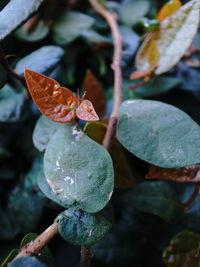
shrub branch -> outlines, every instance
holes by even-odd
[[[116,15],[108,11],[101,5],[95,0],[89,0],[90,3],[96,12],[100,14],[108,23],[110,27],[112,34],[114,46],[114,49],[113,62],[111,66],[114,72],[114,89],[113,106],[111,114],[108,125],[107,131],[104,138],[103,144],[104,148],[109,149],[111,143],[116,131],[116,125],[119,115],[119,108],[121,104],[122,100],[122,73],[120,63],[121,65],[122,49],[122,39],[118,25]]]
[[[40,252],[48,243],[48,242],[58,234],[58,224],[59,223],[55,222],[53,224],[48,227],[45,231],[34,240],[27,244],[22,248],[20,252],[14,259],[26,256],[37,256]]]

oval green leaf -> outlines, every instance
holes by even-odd
[[[144,182],[139,184],[133,189],[124,195],[124,203],[128,203],[126,204],[145,212],[153,214],[158,216],[164,220],[169,223],[176,223],[181,221],[183,213],[183,205],[179,201],[172,187],[165,181],[158,181],[154,182]]]
[[[185,231],[176,235],[171,241],[168,247],[164,250],[163,255],[163,259],[166,267],[177,267],[181,266],[190,267],[199,267],[200,265],[199,249],[200,239],[200,235],[197,233],[190,231]]]
[[[43,39],[48,35],[49,31],[49,28],[41,19],[37,24],[35,28],[30,32],[25,31],[23,26],[19,28],[19,29],[15,31],[15,35],[20,39],[29,42],[35,42],[39,41]]]
[[[142,100],[128,100],[123,103],[120,109],[120,117],[117,128],[117,135],[121,144],[137,157],[154,165],[166,168],[171,168],[182,167],[196,164],[200,162],[200,126],[190,118],[187,114],[175,107],[158,101]]]
[[[26,266],[31,267],[46,267],[46,265],[41,262],[35,257],[22,257],[15,259],[10,265],[9,263],[9,267],[28,267]]]
[[[38,120],[35,126],[33,133],[33,143],[34,145],[40,152],[45,151],[46,148],[50,140],[51,136],[55,133],[57,129],[60,125],[60,123],[54,122],[50,120],[46,117],[42,115]]]
[[[48,75],[58,64],[62,58],[64,54],[64,50],[61,47],[50,45],[46,46],[44,46],[34,51],[23,58],[19,60],[15,68],[15,71],[20,75],[24,75],[24,69],[29,69],[36,72],[46,75]]]
[[[43,1],[44,0],[36,0],[26,1],[26,4],[24,4],[24,0],[13,0],[8,3],[0,13],[0,40],[4,39],[4,38],[14,30],[34,12],[36,11]]]
[[[73,41],[77,38],[81,36],[83,32],[84,31],[90,28],[94,22],[93,18],[89,16],[79,12],[70,11],[65,13],[61,16],[58,19],[54,24],[53,27],[53,37],[56,43],[60,45],[65,45]]]
[[[75,245],[85,246],[89,246],[94,244],[104,237],[111,228],[111,224],[105,217],[100,214],[102,213],[91,214],[83,211],[78,208],[71,208],[66,210],[57,217],[59,232],[62,237],[67,241]]]
[[[25,97],[25,93],[24,92],[20,93],[16,92],[10,85],[6,84],[0,91],[0,122],[10,122],[19,121],[22,114],[22,110],[24,102]]]
[[[50,141],[46,150],[44,158],[44,171],[46,179],[52,190],[65,205],[69,207],[73,205],[77,206],[87,212],[96,212],[104,208],[104,207],[108,202],[112,194],[113,188],[113,182],[114,178],[112,161],[107,151],[101,146],[85,135],[82,131],[78,129],[76,125],[73,126],[69,125],[62,125],[53,136]]]

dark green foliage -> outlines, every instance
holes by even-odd
[[[37,258],[33,257],[23,257],[16,259],[10,264],[9,263],[9,267],[45,267],[46,265],[39,261]]]
[[[103,216],[102,212],[94,214],[87,213],[77,208],[70,208],[59,215],[56,220],[59,224],[59,231],[62,237],[67,241],[75,245],[81,245],[88,246],[92,245],[96,243],[105,236],[111,227],[111,223]]]
[[[187,165],[200,164],[200,70],[200,33],[198,32],[193,44],[197,51],[182,49],[185,42],[190,42],[193,37],[188,27],[195,31],[194,25],[197,21],[199,0],[191,0],[196,10],[189,9],[191,23],[187,24],[187,12],[175,18],[168,29],[178,28],[163,36],[177,43],[174,49],[172,42],[166,48],[167,52],[160,49],[162,58],[166,56],[162,63],[162,68],[167,69],[170,62],[181,55],[182,59],[169,71],[160,75],[156,75],[147,83],[142,85],[143,78],[130,81],[130,76],[136,69],[135,61],[137,52],[146,36],[159,29],[161,23],[156,20],[157,10],[168,1],[140,0],[129,0],[115,1],[97,0],[103,7],[116,14],[123,41],[121,66],[123,77],[123,102],[117,127],[117,133],[120,149],[111,146],[112,161],[109,153],[100,145],[107,126],[96,127],[91,135],[86,131],[88,136],[83,133],[85,122],[77,120],[67,124],[57,123],[42,115],[32,100],[24,84],[11,71],[24,78],[24,69],[29,69],[57,80],[61,86],[69,88],[77,98],[79,88],[81,97],[87,89],[84,81],[87,70],[91,71],[100,83],[106,96],[106,114],[101,119],[101,123],[107,123],[113,103],[113,89],[114,79],[112,67],[113,55],[113,38],[108,23],[96,13],[88,1],[46,0],[0,0],[0,185],[0,267],[45,267],[74,267],[78,266],[81,245],[88,246],[92,245],[93,260],[92,267],[184,267],[200,267],[199,256],[200,208],[200,195],[188,207],[183,205],[190,199],[197,183],[184,183],[145,179],[150,164],[168,168],[186,166],[184,170],[187,174]],[[36,255],[13,260],[21,248],[33,240],[56,220],[59,226],[59,235]],[[139,82],[139,86],[134,90],[129,89]],[[131,186],[124,190],[124,181]],[[93,102],[102,103],[99,96]],[[96,92],[95,87],[87,93]],[[96,138],[99,143],[93,141],[90,137]],[[179,33],[185,27],[185,33]],[[116,171],[114,176],[113,165]]]

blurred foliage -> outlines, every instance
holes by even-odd
[[[51,224],[58,215],[60,216],[60,232],[66,241],[59,237],[52,241],[49,246],[52,256],[46,247],[39,258],[29,257],[16,260],[10,266],[43,266],[70,267],[79,266],[79,247],[73,246],[69,242],[76,244],[92,244],[104,236],[110,228],[110,221],[112,221],[112,229],[103,239],[92,247],[93,255],[93,266],[118,267],[160,267],[164,266],[189,267],[199,267],[199,261],[194,256],[199,248],[200,214],[200,196],[193,202],[189,210],[183,210],[182,202],[189,200],[195,185],[170,181],[144,181],[149,169],[149,164],[126,150],[115,140],[111,158],[116,159],[115,171],[116,175],[115,190],[110,202],[111,208],[107,207],[99,213],[89,214],[85,211],[97,212],[102,206],[95,189],[101,181],[94,175],[96,184],[92,183],[92,201],[87,190],[85,194],[86,202],[80,204],[76,198],[76,206],[65,211],[66,205],[63,205],[63,198],[53,193],[44,176],[43,163],[44,152],[51,138],[60,126],[41,115],[24,86],[12,75],[5,70],[4,66],[0,62],[0,237],[1,250],[0,259],[3,267],[16,255],[22,237],[29,233],[29,240],[36,236],[33,232],[40,233]],[[113,56],[112,37],[108,25],[90,6],[87,0],[36,0],[32,1],[14,0],[0,0],[0,26],[1,52],[7,55],[7,61],[12,69],[19,75],[23,75],[23,70],[27,68],[55,79],[62,85],[77,93],[77,88],[82,93],[86,91],[95,104],[104,124],[87,125],[82,120],[80,124],[88,136],[101,144],[107,121],[113,102],[113,73],[110,67]],[[124,0],[120,1],[100,1],[110,10],[116,12],[119,18],[119,24],[124,43],[121,66],[123,73],[123,100],[138,99],[157,100],[176,107],[185,112],[196,122],[200,123],[199,107],[200,103],[200,60],[199,47],[200,32],[192,44],[198,50],[193,54],[184,56],[179,63],[167,72],[153,78],[148,84],[139,86],[135,91],[129,89],[129,85],[136,85],[135,81],[129,80],[130,75],[135,69],[135,56],[142,39],[146,33],[160,25],[155,19],[157,11],[167,1],[145,0]],[[93,154],[94,163],[87,158],[80,145],[76,151],[82,152],[82,157],[91,169],[95,167],[96,159],[103,153],[97,144],[90,140],[92,148],[97,152]],[[140,135],[142,147],[140,151],[146,152],[145,135]],[[97,236],[87,236],[92,228],[97,232]],[[65,147],[67,139],[62,139],[59,147]],[[56,153],[57,147],[55,142],[50,149]],[[51,165],[48,157],[45,162],[54,168],[59,166]],[[128,126],[123,135],[128,139]],[[108,185],[106,194],[110,192],[112,185]],[[61,177],[56,172],[58,185]],[[81,193],[82,180],[80,180],[79,190]],[[96,95],[91,95],[97,86]],[[74,198],[74,191],[68,191]],[[90,88],[91,79],[94,89]],[[89,82],[88,73],[92,73]],[[82,218],[81,225],[76,224]],[[157,113],[163,111],[161,106]],[[107,169],[102,171],[104,177]],[[90,208],[91,202],[95,207]],[[156,114],[153,121],[156,123]],[[104,204],[108,201],[108,195]],[[154,152],[149,150],[150,155]]]

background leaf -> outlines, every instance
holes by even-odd
[[[132,26],[136,23],[144,16],[145,16],[148,11],[150,7],[150,5],[149,1],[143,0],[131,0],[127,1],[124,1],[120,7],[120,19],[125,25]],[[137,11],[137,12],[134,11],[138,10]]]
[[[172,188],[167,182],[161,181],[155,182],[144,182],[139,184],[133,189],[125,195],[124,200],[127,205],[132,206],[142,211],[150,213],[156,215],[160,217],[164,220],[169,223],[176,223],[181,221],[183,213],[183,206],[178,200],[178,198]]]
[[[21,257],[16,259],[8,266],[11,267],[28,267],[26,266],[33,267],[45,267],[46,265],[41,262],[35,257]]]
[[[194,232],[189,231],[185,231],[176,235],[171,241],[168,248],[165,249],[163,253],[163,259],[167,267],[177,267],[181,266],[190,267],[190,266],[194,267],[198,267],[200,263],[200,260],[198,255],[199,251],[200,235]]]
[[[26,1],[26,5],[24,5],[24,1],[22,0],[13,0],[8,3],[0,13],[0,40],[4,39],[4,38],[14,30],[25,20],[34,12],[36,11],[43,1],[44,0],[36,0]],[[13,9],[15,12],[15,14],[13,14]]]
[[[55,68],[62,58],[64,54],[64,50],[61,47],[50,45],[46,46],[44,46],[34,51],[28,55],[21,59],[20,59],[16,65],[15,70],[18,74],[23,75],[24,71],[24,69],[30,69],[30,70],[38,72],[42,74],[47,75]]]
[[[34,28],[34,29],[29,32],[26,32],[28,31],[24,29],[24,25],[19,28],[19,29],[15,31],[15,35],[20,39],[29,42],[35,42],[39,41],[43,39],[48,35],[49,31],[49,27],[41,20],[39,20],[37,24]]]
[[[71,12],[63,13],[63,14],[55,23],[53,27],[53,37],[55,42],[60,45],[65,45],[73,41],[77,38],[81,36],[83,32],[84,31],[88,29],[92,26],[94,22],[93,18],[89,16],[79,12],[69,11]]]
[[[0,91],[0,122],[10,122],[19,121],[22,113],[23,103],[24,105],[25,93],[23,92],[19,93],[14,90],[10,85],[6,84]]]
[[[96,78],[93,73],[89,70],[86,73],[83,85],[83,89],[86,93],[85,99],[86,97],[86,99],[91,101],[93,105],[95,110],[100,117],[102,117],[105,113],[106,104],[105,99],[105,94],[103,90],[103,88],[100,83]]]

